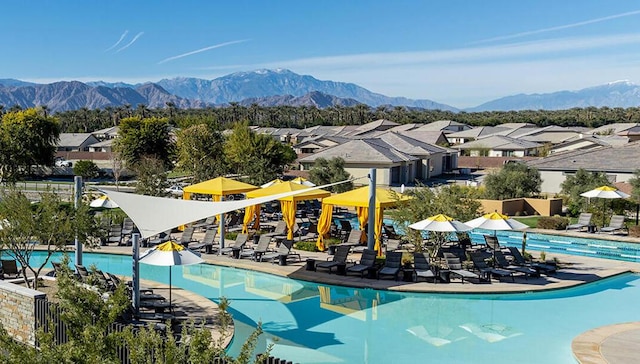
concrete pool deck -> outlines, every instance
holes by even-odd
[[[627,262],[570,255],[547,253],[547,259],[557,258],[560,263],[560,270],[552,275],[526,279],[516,276],[514,283],[510,279],[500,280],[494,279],[489,283],[466,282],[462,284],[459,279],[452,279],[451,283],[415,282],[362,278],[352,275],[346,276],[330,274],[325,271],[307,271],[306,259],[324,261],[331,258],[326,253],[298,251],[301,255],[301,261],[283,266],[269,262],[256,262],[246,259],[234,259],[226,255],[204,254],[202,256],[206,263],[261,272],[294,279],[326,284],[347,286],[357,288],[368,288],[403,292],[484,294],[491,293],[500,294],[554,290],[573,287],[629,272],[640,273],[640,263]],[[592,329],[578,336],[572,344],[572,350],[577,361],[584,364],[607,363],[628,363],[637,358],[640,351],[640,322],[609,325]],[[560,235],[598,238],[612,238],[619,241],[640,242],[637,238],[622,237],[560,231]],[[131,247],[108,246],[86,251],[100,253],[131,254]],[[187,298],[199,305],[207,306],[211,301],[196,295]],[[359,260],[359,254],[350,254],[349,259],[355,261]],[[198,302],[204,300],[209,302]]]

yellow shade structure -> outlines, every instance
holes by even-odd
[[[325,249],[324,244],[324,237],[330,230],[333,206],[338,206],[355,207],[357,212],[359,221],[362,227],[362,223],[367,221],[368,217],[369,195],[369,185],[339,194],[323,199],[322,208],[322,212],[318,224],[318,231],[319,237],[317,243],[317,248],[321,251]],[[409,197],[391,190],[377,187],[376,190],[375,213],[375,225],[374,229],[375,243],[374,249],[378,251],[381,255],[380,240],[382,231],[383,209],[397,205],[399,202],[408,200]]]
[[[193,193],[200,194],[211,195],[213,201],[220,201],[222,196],[233,194],[248,192],[259,188],[259,187],[246,183],[229,178],[220,176],[210,180],[187,186],[183,188],[183,199],[188,201]],[[224,229],[221,223],[219,227],[219,232],[221,239],[224,239]]]
[[[287,197],[280,200],[283,219],[287,225],[288,229],[287,239],[293,239],[293,227],[295,223],[296,203],[300,201],[324,198],[331,196],[331,192],[321,189],[315,189],[305,193],[305,192],[292,196]],[[298,191],[303,190],[310,189],[310,187],[288,181],[287,182],[277,183],[265,188],[260,189],[249,192],[246,194],[247,198],[255,198],[268,196],[286,192]],[[251,212],[247,209],[245,212],[245,221],[251,221],[251,219],[247,219],[247,214]]]

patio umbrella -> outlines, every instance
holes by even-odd
[[[438,214],[439,215],[432,216],[424,220],[409,225],[410,228],[417,230],[431,231],[442,232],[455,232],[468,231],[474,228],[456,220],[446,215]]]
[[[113,208],[117,208],[119,207],[113,200],[109,199],[109,197],[105,195],[91,201],[90,203],[90,207],[99,208],[107,208],[109,209]]]
[[[169,303],[171,307],[172,298],[171,294],[172,284],[172,277],[171,270],[172,266],[198,264],[204,261],[198,253],[192,251],[173,241],[167,241],[150,250],[145,251],[138,262],[158,266],[169,266],[169,281],[170,287],[169,296],[170,294]]]
[[[589,198],[615,199],[622,198],[627,198],[631,196],[619,190],[614,187],[606,186],[602,186],[583,193],[582,192],[581,196]],[[606,204],[605,200],[603,200],[603,226],[605,226],[605,214]]]
[[[520,230],[527,229],[528,225],[522,223],[505,215],[501,214],[497,212],[491,212],[493,213],[486,214],[478,218],[465,222],[465,224],[473,228],[477,228],[489,230],[494,230],[494,232],[498,230]]]

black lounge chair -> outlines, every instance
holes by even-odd
[[[509,251],[510,251],[513,258],[514,263],[521,266],[530,267],[541,273],[546,274],[551,274],[556,272],[557,268],[555,265],[537,262],[527,262],[526,260],[520,252],[516,247],[508,247]]]
[[[506,277],[510,277],[514,282],[515,280],[513,271],[497,268],[493,268],[488,265],[485,261],[483,256],[477,253],[471,253],[471,259],[473,263],[475,269],[477,269],[480,273],[486,280],[490,281],[492,276],[496,276],[500,278]]]
[[[627,227],[625,225],[625,220],[624,216],[620,215],[613,215],[610,220],[609,225],[601,228],[600,232],[604,233],[605,232],[609,233],[614,234],[618,232],[628,233]]]
[[[444,253],[444,257],[446,261],[448,270],[450,274],[458,277],[461,279],[461,283],[464,284],[465,279],[480,279],[479,275],[475,273],[465,269],[463,269],[461,261],[458,257],[450,253]]]
[[[1,263],[2,271],[0,275],[0,278],[4,279],[7,278],[20,278],[22,275],[21,271],[18,269],[17,262],[15,259],[11,259],[7,260],[1,260]]]
[[[354,265],[347,268],[345,273],[358,273],[363,277],[371,271],[369,270],[375,269],[375,262],[377,254],[376,250],[370,249],[364,249],[361,258],[359,262]]]
[[[323,262],[316,263],[316,269],[320,268],[324,269],[328,269],[330,275],[333,269],[334,268],[343,265],[346,267],[349,251],[350,253],[350,247],[345,245],[340,245],[336,247],[334,255],[332,256],[332,260],[328,260]]]
[[[396,280],[398,280],[399,275],[402,263],[402,252],[388,252],[386,258],[385,262],[383,266],[377,273],[377,278],[388,276],[392,276]]]
[[[427,279],[432,277],[436,283],[435,275],[430,266],[429,261],[430,258],[428,253],[423,252],[419,253],[415,252],[414,255],[414,281],[417,282],[420,277]]]
[[[573,224],[570,224],[566,226],[566,230],[581,230],[589,226],[591,220],[592,214],[593,213],[581,213],[578,218],[577,222]]]
[[[113,243],[115,243],[120,246],[123,238],[122,233],[122,226],[118,224],[114,224],[110,226],[106,242],[106,244]]]
[[[496,264],[496,267],[503,269],[520,273],[524,275],[527,280],[529,276],[530,277],[539,277],[540,273],[536,270],[532,268],[523,266],[514,265],[509,262],[501,251],[494,252],[494,256]]]

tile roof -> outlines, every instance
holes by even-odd
[[[495,150],[521,150],[538,148],[543,146],[542,144],[513,138],[507,136],[497,135],[493,135],[455,146],[453,148],[465,150],[481,148]]]
[[[332,159],[330,158],[339,157],[343,159],[348,163],[386,164],[389,164],[420,159],[418,158],[401,152],[390,145],[377,139],[356,139],[318,152],[312,155],[300,159],[300,162],[313,162],[319,158]]]
[[[640,141],[618,146],[608,146],[596,148],[589,150],[578,150],[555,154],[535,161],[529,162],[528,164],[542,170],[551,170],[574,171],[582,168],[591,171],[616,172],[621,172],[632,173],[640,168]]]

